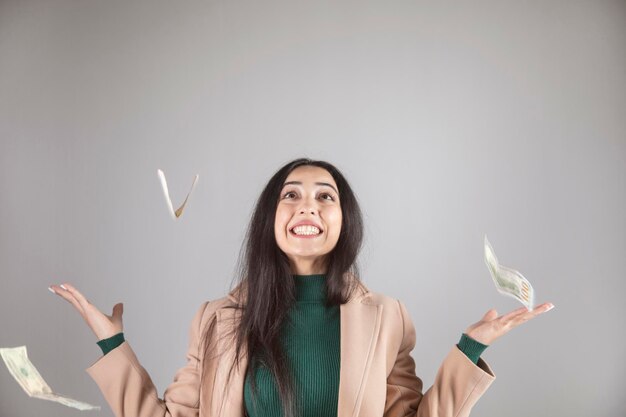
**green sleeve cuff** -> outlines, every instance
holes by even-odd
[[[463,333],[457,346],[466,356],[476,364],[481,355],[488,346],[481,343],[468,336],[467,334]]]
[[[123,334],[123,332],[121,332],[109,338],[103,339],[97,342],[100,347],[105,355],[112,350],[117,347],[125,341]]]

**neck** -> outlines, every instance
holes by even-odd
[[[297,262],[291,261],[291,271],[293,275],[315,275],[326,274],[327,270],[326,266],[318,259],[312,260],[298,260]]]

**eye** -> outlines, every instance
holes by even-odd
[[[321,193],[322,198],[329,201],[335,201],[335,199],[332,194],[326,193]],[[289,195],[292,194],[296,195],[297,194],[293,191],[289,191],[283,194],[283,198],[288,198]],[[328,197],[330,198],[325,198]]]

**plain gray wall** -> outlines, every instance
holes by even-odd
[[[113,416],[96,385],[84,370],[101,356],[95,337],[71,306],[46,290],[51,283],[72,282],[107,315],[116,302],[125,302],[125,334],[162,395],[177,369],[184,365],[190,320],[202,301],[226,295],[252,206],[267,180],[283,163],[300,156],[329,160],[344,172],[358,196],[366,219],[366,241],[360,257],[364,283],[373,291],[399,298],[407,305],[417,330],[417,373],[429,387],[441,361],[465,328],[494,306],[501,314],[518,307],[517,301],[497,294],[483,260],[483,234],[487,234],[502,264],[521,270],[535,287],[538,302],[553,301],[556,309],[498,339],[483,355],[498,377],[476,406],[474,416],[625,416],[626,191],[626,3],[622,1],[483,1],[450,3],[437,1],[50,1],[2,0],[0,6],[0,347],[26,345],[31,359],[55,391],[103,407],[86,415]],[[0,372],[0,416],[78,416],[81,412],[50,402],[28,398],[3,366]],[[169,217],[155,172],[164,169],[175,205],[182,201],[196,172],[201,176],[184,215],[176,222]]]

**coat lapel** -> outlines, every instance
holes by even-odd
[[[212,407],[220,407],[212,413],[210,417],[244,417],[244,380],[248,362],[247,356],[245,353],[245,345],[243,354],[240,360],[240,366],[232,371],[230,383],[227,381],[229,369],[234,360],[235,350],[235,343],[234,339],[230,338],[230,334],[236,310],[232,308],[222,308],[216,311],[217,319],[218,352],[223,352],[223,356],[219,356],[219,361],[214,388],[214,394],[212,398]]]
[[[371,292],[359,281],[356,293],[347,303],[340,306],[340,355],[340,373],[338,403],[338,417],[357,417],[361,407],[365,385],[378,340],[383,306],[379,304],[369,304]],[[227,337],[232,328],[237,310],[232,308],[221,308],[216,311],[216,329],[218,340],[217,344],[218,352],[224,352],[218,362],[210,405],[211,417],[244,417],[244,391],[245,373],[248,362],[246,355],[242,355],[240,366],[232,371],[231,381],[227,384],[228,370],[234,359],[234,340]],[[234,304],[238,303],[241,297],[245,298],[239,286],[229,293],[228,297]]]
[[[379,333],[383,306],[376,304],[367,304],[368,296],[359,301],[346,303],[340,306],[341,334],[340,343],[341,347],[339,392],[338,403],[338,417],[355,417],[359,415],[363,397],[364,387],[367,380]]]

